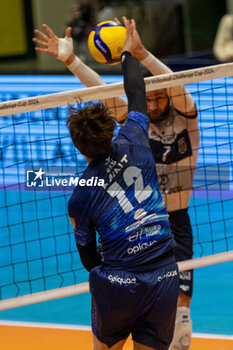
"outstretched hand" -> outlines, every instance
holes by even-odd
[[[127,19],[124,15],[122,18],[124,25],[126,29],[126,39],[123,47],[123,51],[128,51],[133,54],[133,38],[132,34],[133,32],[133,27],[135,27],[135,22],[132,18],[132,20]]]
[[[134,19],[129,20],[124,16],[122,19],[127,31],[126,34],[126,39],[125,44],[123,50],[128,51],[140,61],[144,59],[148,54],[148,52],[145,48],[142,43],[139,35],[136,28],[136,24]],[[117,22],[119,22],[118,18],[113,19]]]
[[[45,30],[48,33],[46,34],[37,29],[34,32],[39,38],[34,37],[32,40],[37,46],[35,48],[36,51],[48,54],[66,63],[66,62],[73,53],[73,45],[71,37],[71,33],[72,29],[71,27],[67,27],[65,33],[65,38],[63,39],[59,38],[48,25],[44,24],[42,26]]]

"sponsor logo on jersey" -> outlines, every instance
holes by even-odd
[[[117,275],[113,276],[114,275],[108,275],[108,280],[112,283],[117,283],[121,285],[134,284],[136,284],[136,277],[134,278],[128,278],[130,277],[124,278]]]
[[[182,137],[182,138],[178,140],[178,149],[179,153],[183,154],[187,152],[187,145],[184,137]]]
[[[175,270],[171,271],[166,272],[164,275],[158,277],[158,282],[162,281],[164,278],[168,278],[173,277],[177,275],[177,271]]]
[[[132,254],[136,254],[140,251],[142,251],[150,247],[158,241],[156,240],[152,241],[150,241],[142,243],[139,243],[131,248],[128,248],[127,252],[130,256]]]
[[[154,226],[150,226],[142,228],[139,232],[134,233],[130,234],[127,238],[128,241],[129,239],[129,242],[133,242],[137,240],[141,240],[145,234],[146,237],[150,237],[161,234],[161,225],[152,225]]]

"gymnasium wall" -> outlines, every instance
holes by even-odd
[[[66,27],[66,23],[69,17],[69,13],[71,5],[75,4],[75,0],[31,0],[34,23],[34,28],[42,29],[42,24],[44,23],[50,26],[58,36],[64,36],[65,29]],[[47,55],[41,54],[37,54],[37,65],[38,69],[43,70],[64,70],[64,64]]]
[[[0,53],[0,57],[5,57],[17,55],[25,55],[28,50],[27,39],[26,26],[26,22],[24,10],[24,0],[0,0],[0,28],[1,38]]]
[[[199,51],[206,50],[211,51],[218,24],[222,15],[226,12],[226,1],[212,0],[142,0],[138,1],[122,0],[108,1],[115,10],[116,14],[120,19],[123,14],[136,19],[138,30],[146,47],[160,58],[180,55],[181,62],[185,54],[192,55]],[[33,36],[33,29],[41,27],[43,23],[49,24],[58,36],[63,36],[70,13],[70,8],[77,0],[0,0],[0,24],[1,34],[0,57],[0,72],[4,74],[17,71],[22,72],[31,71],[66,72],[63,64],[47,55],[35,54],[33,44],[31,40]],[[120,66],[110,67],[98,64],[89,56],[87,63],[102,74],[115,73],[120,74]],[[230,0],[227,2],[229,10]]]

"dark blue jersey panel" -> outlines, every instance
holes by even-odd
[[[155,169],[154,159],[149,145],[148,136],[149,119],[144,114],[130,111],[127,123],[123,126],[112,144],[111,152],[108,158],[91,162],[84,173],[82,178],[86,180],[92,178],[104,180],[104,186],[84,187],[77,186],[69,202],[69,215],[75,219],[76,225],[75,237],[78,244],[86,246],[96,237],[96,231],[100,235],[103,251],[104,263],[119,267],[135,267],[150,261],[172,249],[175,244],[169,227],[168,216],[160,190]]]

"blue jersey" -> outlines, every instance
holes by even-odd
[[[174,248],[175,242],[171,233],[168,219],[168,215],[159,186],[153,157],[148,138],[149,117],[139,112],[130,112],[126,124],[122,127],[113,142],[110,154],[107,159],[95,160],[89,164],[82,177],[85,186],[78,185],[70,198],[68,208],[70,217],[75,218],[75,240],[80,245],[85,246],[95,240],[97,231],[101,239],[104,263],[113,267],[126,268],[136,268],[155,259]],[[88,186],[88,181],[93,184],[93,179],[96,186]],[[101,182],[105,186],[98,186]]]

